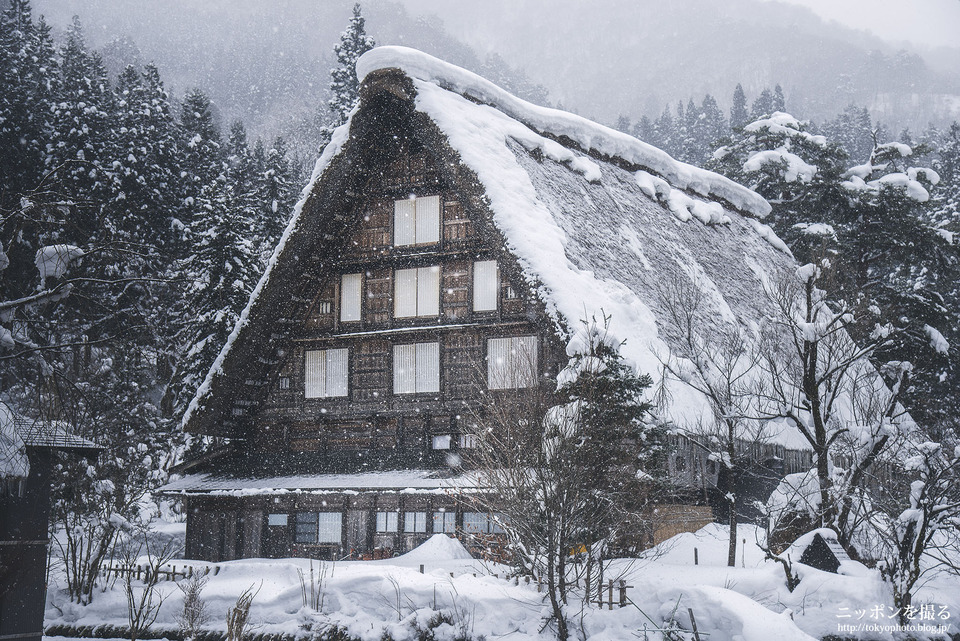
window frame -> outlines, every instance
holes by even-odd
[[[439,317],[441,312],[441,286],[442,270],[440,265],[428,265],[428,266],[394,269],[393,306],[393,319],[432,318]]]
[[[362,307],[363,299],[363,284],[364,274],[361,272],[341,275],[340,290],[340,297],[339,321],[343,323],[356,323],[362,320],[363,311]],[[351,311],[350,317],[345,317],[346,312]],[[350,301],[346,298],[350,293]]]
[[[308,399],[329,398],[344,398],[349,397],[350,386],[349,382],[350,374],[350,351],[348,347],[328,348],[316,350],[305,350],[303,359],[304,373],[304,397]],[[315,370],[311,370],[310,365],[311,358],[316,358]],[[331,393],[331,386],[336,393]],[[313,382],[318,386],[310,386]],[[311,353],[318,356],[311,357]],[[331,368],[331,364],[338,366]]]
[[[412,195],[405,199],[394,200],[393,231],[392,246],[396,248],[432,245],[439,245],[442,239],[443,215],[443,202],[440,194],[424,196]],[[401,216],[411,216],[410,224],[401,224]],[[408,213],[403,210],[408,208],[413,210]],[[432,209],[435,202],[436,210]],[[397,241],[402,238],[402,242]]]
[[[435,394],[440,392],[442,386],[441,375],[441,358],[439,341],[426,342],[393,344],[393,395],[421,394]],[[434,370],[426,372],[421,364],[428,360],[436,365]],[[409,362],[412,359],[412,374],[405,369],[401,370],[400,366]]]
[[[437,510],[433,512],[432,519],[432,533],[455,534],[457,529],[456,511]],[[439,530],[438,528],[439,521]]]
[[[522,336],[500,337],[487,338],[486,348],[487,372],[487,388],[491,390],[520,389],[535,387],[538,383],[540,362],[540,344],[539,337],[535,335],[526,335]],[[532,362],[523,363],[523,369],[519,360],[532,353]],[[507,358],[505,362],[499,362],[501,353]]]
[[[399,515],[397,511],[377,511],[375,514],[375,532],[378,534],[384,534],[397,533],[399,530]],[[381,529],[381,521],[383,526]]]
[[[423,534],[427,532],[426,526],[427,520],[427,511],[404,511],[404,519],[403,534]]]
[[[496,260],[473,261],[472,268],[472,285],[473,289],[472,296],[472,311],[479,313],[496,312],[499,308],[499,298],[500,288],[499,267]],[[492,264],[492,273],[489,271]]]

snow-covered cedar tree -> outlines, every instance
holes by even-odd
[[[931,576],[944,570],[955,575],[960,573],[960,506],[960,449],[954,437],[948,446],[933,442],[911,443],[902,454],[904,469],[912,480],[906,491],[906,504],[900,502],[901,511],[891,510],[886,519],[874,519],[877,529],[876,540],[883,551],[879,565],[883,577],[891,586],[894,604],[899,610],[900,623],[905,626],[911,618],[910,612],[914,611],[913,598],[916,591]]]
[[[902,143],[877,144],[869,162],[848,169],[843,150],[788,114],[777,113],[746,125],[730,144],[717,150],[710,167],[758,191],[772,204],[771,225],[801,262],[816,262],[820,256],[830,256],[834,277],[829,291],[841,307],[857,312],[847,329],[857,343],[868,344],[875,325],[892,323],[898,330],[890,341],[870,356],[877,367],[890,360],[914,362],[914,384],[903,390],[903,401],[922,423],[940,423],[956,409],[955,387],[950,373],[958,369],[950,363],[948,332],[953,314],[946,303],[955,287],[957,271],[956,252],[949,239],[929,216],[929,193],[939,181],[934,170],[912,166],[915,150]]]
[[[732,105],[730,115],[730,127],[735,132],[745,126],[749,121],[749,114],[747,108],[747,100],[742,85],[738,83],[733,94]]]
[[[356,61],[366,52],[375,47],[375,40],[366,34],[365,21],[361,13],[360,3],[356,3],[353,8],[353,14],[333,50],[338,64],[330,70],[330,87],[331,97],[328,101],[329,118],[327,118],[327,124],[321,131],[320,150],[328,143],[333,129],[345,123],[350,113],[358,102],[359,81],[356,72]]]
[[[735,567],[738,517],[750,499],[740,493],[751,483],[752,450],[766,439],[766,422],[759,420],[758,400],[762,394],[761,357],[757,345],[748,338],[739,326],[725,326],[710,315],[709,304],[704,288],[697,282],[691,283],[683,277],[661,283],[657,301],[663,311],[663,331],[674,339],[676,347],[662,362],[665,375],[693,388],[706,398],[711,409],[711,416],[702,416],[698,423],[683,426],[688,440],[719,465],[721,471],[715,488],[724,498],[729,529],[728,548],[728,566]]]
[[[898,445],[917,428],[898,401],[911,365],[895,361],[884,368],[888,390],[869,358],[890,341],[891,327],[876,325],[870,339],[856,344],[848,333],[855,319],[851,310],[832,304],[820,285],[830,282],[832,266],[827,258],[798,268],[795,275],[771,284],[766,294],[777,310],[765,327],[761,366],[765,376],[759,407],[769,420],[785,420],[805,439],[813,453],[816,495],[813,526],[834,528],[842,545],[859,557],[870,551],[858,548],[856,538],[869,515],[863,511],[869,507],[862,497],[875,472],[894,456]]]
[[[481,413],[474,418],[473,433],[478,442],[469,463],[477,466],[491,494],[471,497],[481,511],[496,513],[508,539],[519,572],[543,579],[552,620],[561,639],[569,638],[572,624],[566,608],[571,598],[586,599],[586,585],[598,586],[605,556],[615,549],[622,552],[639,543],[636,536],[643,530],[640,518],[660,448],[658,431],[645,420],[650,406],[640,398],[650,383],[650,377],[637,374],[625,363],[601,323],[585,323],[576,336],[577,350],[555,384],[545,379],[531,379],[531,387],[507,391],[487,391],[487,401]],[[586,562],[574,564],[571,551]]]
[[[844,151],[823,136],[810,133],[810,126],[785,113],[777,112],[769,116],[746,123],[735,132],[730,143],[717,149],[707,167],[755,190],[771,203],[773,210],[769,218],[772,227],[802,261],[808,260],[826,244],[832,243],[833,230],[831,224],[834,211],[845,202],[845,194],[840,187],[841,177],[846,168]]]
[[[835,227],[838,249],[836,256],[838,278],[835,284],[841,296],[857,307],[866,310],[850,328],[855,340],[863,341],[876,322],[892,324],[897,330],[890,343],[877,350],[874,358],[877,365],[891,360],[910,361],[914,367],[911,386],[903,391],[903,401],[918,422],[934,427],[947,421],[955,414],[960,395],[956,389],[957,363],[946,335],[953,331],[957,311],[948,304],[958,276],[957,253],[948,236],[942,234],[933,221],[931,193],[941,181],[936,171],[919,165],[921,150],[902,143],[877,143],[867,163],[847,169],[841,184],[846,193],[846,206],[839,209]]]

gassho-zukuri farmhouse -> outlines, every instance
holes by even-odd
[[[771,310],[763,287],[798,268],[785,245],[761,221],[771,208],[759,195],[720,176],[677,161],[637,139],[572,114],[526,103],[474,74],[408,48],[383,47],[367,52],[359,61],[360,104],[326,147],[258,286],[184,417],[187,431],[222,438],[228,445],[187,464],[163,492],[184,497],[187,510],[187,558],[217,561],[248,557],[344,558],[407,551],[435,533],[455,534],[468,542],[499,534],[495,515],[471,511],[458,493],[482,490],[476,474],[455,464],[476,445],[471,423],[482,419],[484,403],[554,380],[576,350],[581,320],[606,317],[628,363],[659,381],[674,342],[662,327],[664,283],[686,283],[704,292],[703,324],[756,327]],[[710,498],[723,490],[717,464],[678,435],[667,465],[678,484],[690,490],[661,511],[675,520],[666,535],[712,521]],[[655,418],[679,429],[711,414],[708,400],[680,381],[667,379]],[[775,477],[810,469],[812,456],[786,428],[756,452]]]

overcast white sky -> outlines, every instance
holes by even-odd
[[[960,47],[960,0],[779,0],[808,7],[827,20],[835,20],[848,26],[870,31],[875,35],[886,40],[898,41],[907,40],[918,45]]]

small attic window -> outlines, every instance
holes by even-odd
[[[394,246],[404,246],[440,243],[440,195],[435,196],[415,197],[394,201]]]
[[[327,300],[323,301],[320,301],[317,306],[317,313],[323,315],[332,313],[332,302]]]
[[[505,291],[504,295],[505,299],[510,300],[515,300],[520,298],[518,291],[511,285],[508,285]]]
[[[280,390],[285,390],[290,389],[290,377],[280,377],[278,385]]]

